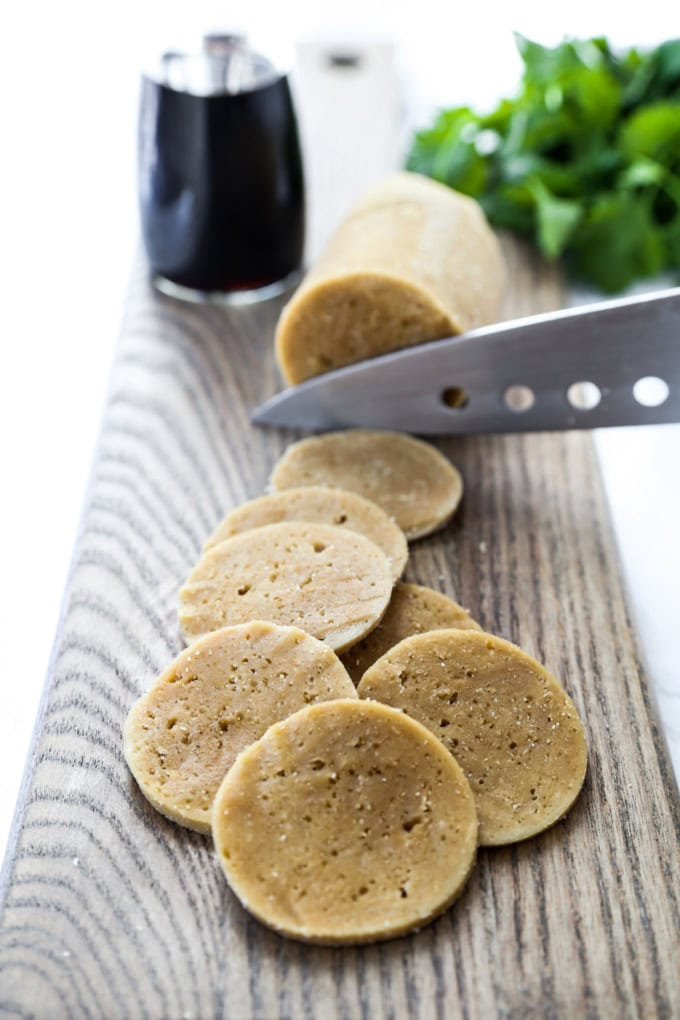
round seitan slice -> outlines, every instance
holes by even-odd
[[[335,944],[358,943],[390,938],[419,928],[441,912],[457,897],[473,866],[476,850],[477,824],[474,799],[461,769],[441,744],[422,725],[385,706],[367,702],[340,700],[308,707],[268,729],[264,736],[240,755],[217,792],[213,815],[213,833],[216,850],[229,884],[245,908],[274,930],[304,941]]]
[[[132,706],[124,726],[124,756],[143,794],[160,813],[186,827],[205,833],[210,832],[212,803],[217,789],[239,753],[264,733],[268,726],[310,703],[355,696],[353,685],[335,654],[321,642],[295,628],[256,621],[223,629],[200,639],[181,653],[159,677],[151,689]]]
[[[282,313],[276,330],[275,345],[279,365],[286,382],[292,385],[334,368],[411,345],[454,335],[497,320],[500,315],[505,284],[505,273],[499,244],[479,205],[472,199],[428,178],[412,173],[400,173],[386,178],[359,201],[331,238],[329,244]]]
[[[301,521],[331,524],[362,534],[382,549],[390,562],[394,581],[402,575],[408,556],[408,547],[404,534],[398,526],[376,503],[355,493],[324,486],[309,486],[271,493],[240,505],[228,513],[205,544],[203,549],[208,549],[230,537],[265,525],[287,521]]]
[[[395,587],[387,609],[381,621],[369,635],[342,655],[342,661],[353,681],[358,685],[365,671],[386,652],[405,638],[416,634],[434,630],[455,628],[481,630],[480,626],[462,606],[441,592],[412,583],[399,582]]]
[[[457,509],[463,495],[463,480],[456,467],[432,445],[403,433],[356,429],[310,437],[293,444],[287,449],[275,467],[271,477],[272,488],[277,491],[297,487],[324,485],[356,492],[378,504],[398,525],[409,540],[425,536],[445,524]]]
[[[379,622],[388,604],[393,583],[391,566],[384,552],[366,537],[338,526],[301,522],[281,522],[236,535],[205,552],[180,591],[179,622],[187,641],[224,626],[257,619],[299,627],[339,652],[361,639]]]
[[[546,829],[562,817],[574,803],[585,778],[587,752],[583,728],[571,699],[544,667],[510,642],[480,631],[441,630],[407,638],[380,658],[365,674],[358,688],[360,697],[374,699],[401,709],[428,727],[444,743],[462,767],[475,794],[480,826],[480,845],[500,845],[526,839]]]

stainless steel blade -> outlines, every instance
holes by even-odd
[[[316,430],[357,426],[408,431],[423,434],[440,434],[556,430],[680,421],[680,287],[665,291],[524,318],[482,328],[454,337],[414,346],[321,375],[280,393],[259,407],[252,416],[255,424]],[[637,399],[642,389],[635,384],[649,377],[663,381],[668,393],[659,406],[646,406]],[[517,386],[528,390],[533,400],[530,406],[516,409]],[[596,406],[581,406],[596,399]]]

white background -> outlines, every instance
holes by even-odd
[[[0,400],[2,450],[0,632],[0,852],[5,843],[57,623],[59,608],[96,441],[127,280],[137,239],[134,169],[138,71],[148,52],[202,27],[246,28],[270,54],[291,52],[295,39],[391,39],[398,43],[407,115],[411,124],[425,121],[435,105],[471,102],[484,108],[515,87],[520,67],[512,42],[513,28],[548,44],[565,35],[607,34],[616,45],[651,45],[680,31],[671,3],[545,3],[367,2],[263,2],[179,5],[122,0],[111,5],[62,0],[58,3],[5,4],[0,19],[0,93],[2,142],[0,168],[0,323],[3,355]],[[604,436],[606,473],[635,607],[658,688],[672,694],[678,673],[670,653],[677,628],[680,557],[675,533],[680,512],[677,484],[680,431],[667,429],[617,432]]]

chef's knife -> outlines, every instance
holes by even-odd
[[[257,408],[252,417],[255,424],[316,430],[361,426],[429,434],[537,431],[680,422],[680,287],[660,292],[527,317],[481,328],[453,337],[417,345],[325,373],[286,390]]]

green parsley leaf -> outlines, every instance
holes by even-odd
[[[531,238],[548,258],[563,257],[570,272],[611,293],[663,268],[680,268],[680,39],[666,41],[649,53],[634,48],[617,55],[604,38],[566,39],[556,47],[546,47],[519,34],[515,38],[525,68],[518,94],[501,101],[496,110],[483,114],[464,106],[441,112],[431,127],[416,134],[406,161],[407,168],[430,176],[476,198],[493,224]]]
[[[637,279],[657,273],[663,268],[666,255],[661,231],[655,223],[647,201],[628,192],[600,196],[589,210],[581,227],[570,248],[569,263],[576,275],[594,283],[605,292],[616,293]]]
[[[549,258],[555,258],[563,252],[583,214],[580,201],[557,198],[547,189],[540,179],[533,179],[528,182],[528,186],[535,200],[536,205],[538,238],[541,248]]]
[[[633,113],[622,125],[619,136],[619,144],[622,152],[631,157],[642,155],[664,162],[667,166],[680,165],[680,102],[657,102],[652,105],[640,108]]]
[[[663,238],[666,251],[666,262],[668,266],[676,269],[680,269],[680,213],[668,224],[665,230]]]

